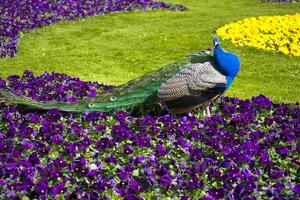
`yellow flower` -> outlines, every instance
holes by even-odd
[[[218,35],[225,40],[230,40],[234,44],[238,46],[249,46],[254,47],[260,49],[276,51],[282,52],[283,54],[291,56],[300,56],[300,13],[292,15],[274,16],[265,16],[245,18],[245,19],[227,24],[217,30]]]

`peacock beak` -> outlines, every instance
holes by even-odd
[[[220,39],[217,34],[215,30],[214,32],[214,36],[213,41],[214,48],[215,47],[218,45],[220,45]]]

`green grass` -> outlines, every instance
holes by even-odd
[[[176,12],[164,10],[132,13],[117,13],[104,16],[91,17],[74,22],[65,22],[38,29],[22,35],[18,50],[17,57],[0,59],[0,77],[6,77],[11,74],[22,74],[25,69],[30,69],[36,74],[40,74],[46,71],[56,71],[79,77],[86,80],[103,82],[107,84],[120,84],[182,58],[191,53],[212,46],[212,31],[229,22],[239,20],[249,16],[274,15],[300,12],[300,6],[296,4],[278,4],[262,3],[258,0],[219,0],[215,1],[205,0],[165,0],[174,3],[180,3],[186,5],[190,10],[182,12]],[[223,41],[223,46],[227,51],[231,51],[239,55],[242,63],[240,71],[232,87],[226,95],[244,98],[250,98],[255,95],[262,94],[272,98],[277,102],[294,102],[300,100],[300,72],[299,67],[300,59],[295,57],[289,57],[271,52],[266,52],[246,47],[235,47],[231,43]]]

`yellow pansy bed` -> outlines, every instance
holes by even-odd
[[[217,30],[217,34],[224,40],[229,40],[236,45],[242,46],[244,45],[266,50],[278,51],[290,56],[300,56],[300,13],[292,15],[274,16],[265,16],[245,18],[245,19],[227,24]]]

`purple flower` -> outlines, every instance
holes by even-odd
[[[160,176],[158,179],[159,184],[163,187],[168,188],[170,187],[172,183],[172,179],[171,175],[167,174],[166,175]]]
[[[120,121],[124,121],[127,116],[127,113],[123,111],[118,111],[115,115],[118,120]]]
[[[111,143],[110,139],[106,138],[101,138],[100,140],[96,142],[96,147],[102,149],[103,150],[111,146],[112,145],[112,141]]]
[[[69,166],[68,165],[66,161],[62,158],[61,157],[57,157],[54,161],[54,163],[55,163],[57,167],[62,168]]]
[[[115,140],[118,142],[120,141],[128,138],[132,135],[131,130],[127,128],[120,125],[114,125],[112,129],[112,135],[113,135]]]
[[[122,170],[117,173],[119,178],[122,180],[129,178],[131,175],[132,174],[124,170]]]
[[[88,121],[93,122],[97,121],[99,117],[97,113],[93,112],[85,112],[83,118],[84,120]]]
[[[77,123],[73,123],[71,126],[72,131],[78,135],[79,136],[81,136],[83,134],[83,130],[81,128]]]
[[[61,170],[60,169],[50,168],[48,170],[49,175],[54,178],[62,177],[63,175]]]
[[[75,103],[73,104],[80,103],[80,99],[79,101],[78,98],[72,95],[68,95],[66,98],[66,102]]]
[[[218,179],[221,178],[221,173],[218,169],[214,168],[211,168],[209,171],[208,178],[210,179],[214,178]]]
[[[297,138],[295,133],[294,132],[287,129],[282,132],[283,136],[286,140],[286,141],[291,142],[295,141]]]
[[[156,152],[158,156],[164,156],[166,153],[164,146],[162,144],[158,144],[156,147]]]
[[[284,174],[282,170],[278,167],[274,166],[275,167],[272,167],[270,172],[269,175],[272,180],[275,180],[284,176]]]
[[[63,143],[63,139],[64,140],[62,135],[58,134],[56,135],[54,135],[50,137],[52,143],[54,144],[61,145]]]
[[[236,198],[240,198],[242,193],[245,191],[244,184],[243,183],[239,183],[239,184],[235,186],[234,191],[234,193],[233,193],[235,197]]]
[[[190,155],[190,159],[195,160],[201,159],[203,156],[203,150],[200,148],[190,148],[189,151]]]
[[[145,158],[143,156],[139,155],[135,158],[134,162],[135,164],[142,163],[142,162]]]
[[[270,159],[268,152],[265,152],[261,154],[259,161],[260,164],[266,166],[271,166],[272,165],[272,161]]]
[[[66,152],[70,153],[72,156],[75,156],[75,154],[77,150],[77,148],[75,144],[70,144],[66,146]]]
[[[105,160],[106,163],[116,164],[117,162],[117,158],[116,160],[115,156],[112,155],[105,158]]]
[[[182,197],[181,195],[180,200],[189,200],[189,197],[185,195],[183,196]]]
[[[101,132],[104,133],[105,131],[105,126],[101,124],[97,124],[99,125],[96,125],[96,130],[97,132]]]
[[[176,139],[176,140],[183,149],[185,149],[189,147],[190,145],[190,143],[186,141],[183,137],[180,137]]]
[[[62,116],[59,110],[55,109],[50,109],[52,110],[48,110],[48,112],[47,112],[49,116],[50,120],[54,121],[58,121],[61,117]]]
[[[277,183],[272,186],[273,187],[276,189],[281,190],[285,188],[285,185],[282,183]]]
[[[128,155],[133,153],[133,147],[131,145],[127,144],[126,144],[124,145],[123,146],[123,150],[124,154]]]
[[[32,123],[37,124],[40,122],[40,116],[37,114],[33,113],[29,113],[28,116],[29,119]]]
[[[217,198],[215,199],[220,199],[224,198],[225,193],[223,188],[210,188],[208,191],[209,195],[212,197]]]
[[[35,152],[33,153],[28,157],[28,161],[34,166],[38,164],[40,164],[40,159],[38,158],[38,154]]]
[[[51,194],[55,197],[57,195],[66,191],[65,184],[64,182],[59,182],[53,186],[51,190]]]
[[[135,192],[142,192],[143,190],[143,188],[139,182],[134,179],[130,178],[132,179],[129,179],[128,184],[129,188]]]
[[[194,189],[203,189],[204,184],[203,181],[200,181],[197,176],[192,176],[192,180],[189,181],[187,187],[187,189],[193,190]]]
[[[85,136],[82,140],[77,143],[77,148],[81,150],[83,150],[87,148],[91,143],[91,139],[89,137]]]
[[[296,150],[299,154],[300,152],[300,145],[297,145]]]
[[[217,199],[210,196],[204,196],[199,199],[201,200],[214,200]]]
[[[83,157],[82,156],[78,158],[77,157],[76,162],[77,162],[81,165],[79,166],[85,166],[87,164],[87,160]]]
[[[245,185],[245,191],[247,191],[249,193],[255,192],[254,191],[256,187],[255,181],[252,180],[248,180]]]
[[[0,88],[5,88],[6,86],[6,81],[4,79],[0,78]]]
[[[145,134],[141,134],[143,135],[135,135],[133,138],[133,139],[138,146],[138,147],[142,148],[143,147],[151,147],[152,145],[150,136]]]
[[[273,105],[271,101],[269,101],[271,100],[262,95],[258,95],[260,96],[254,97],[252,98],[252,102],[257,105],[259,109],[270,109],[272,106]]]
[[[293,191],[294,193],[299,195],[300,193],[300,184],[296,184],[293,188]]]
[[[92,90],[91,90],[88,96],[88,97],[92,98],[90,97],[95,97],[97,95],[97,91],[94,89]]]
[[[46,179],[44,178],[40,179],[39,181],[35,186],[36,191],[37,191],[42,194],[46,194],[48,189],[48,183]]]

